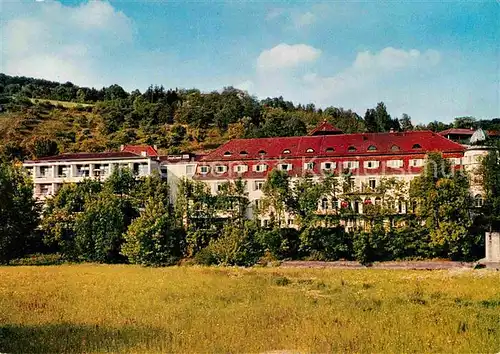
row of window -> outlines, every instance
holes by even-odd
[[[360,161],[343,161],[341,166],[345,169],[358,169]],[[404,164],[403,160],[388,160],[385,166],[392,168],[402,168]],[[376,169],[380,167],[380,161],[374,161],[364,161],[362,166],[366,169]],[[320,166],[322,170],[333,170],[337,168],[337,162],[322,162]],[[238,173],[243,173],[248,171],[248,166],[243,164],[233,166],[233,172]],[[424,163],[424,159],[411,159],[409,162],[409,166],[414,167],[421,167]],[[268,169],[268,165],[264,164],[257,164],[252,167],[253,172],[263,172]],[[285,171],[289,171],[293,170],[293,164],[289,163],[282,163],[277,165],[278,169]],[[222,174],[228,172],[228,166],[224,165],[216,165],[214,168],[215,173]],[[306,170],[313,170],[315,166],[316,162],[306,162],[303,168]],[[210,166],[200,166],[199,171],[202,174],[206,174],[210,172]]]
[[[326,153],[333,153],[336,149],[332,147],[328,147],[324,149]],[[375,145],[370,145],[367,149],[367,151],[377,151],[378,149]],[[358,150],[355,146],[348,146],[348,152],[354,152]],[[422,149],[420,144],[414,144],[411,149],[418,150]],[[392,151],[400,151],[400,147],[394,144],[391,148]],[[315,149],[309,148],[304,151],[307,153],[315,153]],[[292,150],[288,149],[284,149],[281,154],[290,154]],[[244,157],[248,156],[248,152],[243,150],[239,154]],[[226,151],[224,154],[225,157],[229,157],[233,155],[230,151]],[[257,153],[262,156],[266,155],[266,151],[261,150]]]

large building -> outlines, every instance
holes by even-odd
[[[55,194],[64,183],[78,183],[87,178],[97,179],[103,181],[117,168],[128,168],[138,177],[148,176],[157,173],[163,178],[167,178],[171,189],[175,194],[177,183],[180,178],[193,176],[196,168],[196,158],[191,154],[160,156],[155,147],[127,145],[129,146],[122,146],[119,152],[85,153],[72,153],[40,158],[35,160],[25,161],[24,166],[30,173],[33,179],[35,197],[41,200]]]
[[[274,169],[286,171],[293,180],[307,174],[319,178],[328,173],[349,174],[350,195],[337,198],[324,198],[318,208],[319,213],[328,213],[347,205],[356,213],[363,214],[363,206],[367,204],[377,204],[381,198],[375,193],[383,178],[394,177],[406,184],[422,172],[427,154],[437,151],[450,161],[455,169],[464,169],[474,177],[481,158],[489,149],[480,145],[487,135],[480,129],[471,136],[474,145],[463,145],[446,138],[444,134],[438,134],[428,131],[344,134],[327,122],[323,122],[307,136],[246,139],[233,139],[204,156],[196,156],[191,154],[160,156],[155,147],[143,146],[122,146],[119,152],[64,154],[25,162],[24,166],[32,173],[34,183],[35,197],[42,199],[54,194],[63,183],[79,182],[86,178],[95,178],[103,180],[117,167],[127,167],[140,177],[158,173],[168,181],[173,199],[176,198],[179,181],[184,178],[205,182],[215,195],[225,182],[241,179],[246,182],[246,191],[251,202],[246,215],[251,218],[263,195],[262,189],[269,172]],[[472,178],[471,193],[480,205],[482,190],[476,178]],[[397,209],[397,213],[406,213],[410,206],[401,202]],[[264,225],[270,219],[265,215],[258,215]],[[287,215],[287,224],[294,225],[293,216]]]
[[[293,137],[247,139],[233,139],[200,159],[194,178],[208,184],[215,194],[224,182],[239,179],[246,181],[249,199],[252,205],[258,207],[263,194],[262,189],[268,173],[274,169],[286,171],[292,180],[308,174],[318,178],[330,172],[340,175],[348,171],[350,176],[351,192],[349,197],[340,197],[336,200],[324,199],[318,207],[320,212],[338,210],[342,204],[348,204],[357,213],[363,214],[363,204],[377,204],[378,198],[374,192],[383,178],[391,177],[408,182],[421,173],[428,153],[435,151],[442,153],[456,169],[462,168],[473,173],[480,162],[479,156],[483,155],[487,150],[481,147],[469,148],[430,131],[344,134],[329,124],[324,122],[307,136]],[[481,191],[479,185],[473,185],[471,189],[473,196],[481,202]],[[402,203],[397,210],[401,213],[406,213],[408,205]],[[293,216],[287,216],[287,224],[293,225]],[[247,216],[252,217],[254,208],[249,208]],[[261,222],[267,223],[265,215]]]

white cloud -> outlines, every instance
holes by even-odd
[[[309,11],[304,13],[295,15],[292,18],[294,24],[296,28],[300,29],[304,27],[312,25],[316,20],[316,15]]]
[[[363,116],[366,109],[381,101],[386,102],[395,116],[405,112],[413,116],[416,121],[433,119],[437,117],[422,116],[431,108],[440,117],[459,111],[456,98],[441,99],[438,91],[443,90],[440,85],[440,75],[442,55],[434,50],[421,51],[414,49],[407,50],[389,47],[376,52],[365,51],[359,52],[348,66],[331,75],[322,74],[320,69],[332,70],[330,68],[309,67],[309,70],[261,70],[272,68],[295,67],[304,62],[312,63],[322,54],[320,50],[301,43],[300,47],[280,45],[261,53],[257,60],[257,71],[255,76],[241,86],[260,97],[277,96],[281,95],[296,102],[305,103],[313,102],[318,106],[324,107],[332,105],[353,109]]]
[[[132,21],[122,13],[114,9],[109,3],[102,1],[91,1],[75,7],[63,5],[57,1],[40,2],[31,14],[19,16],[5,22],[1,28],[2,48],[2,71],[8,74],[40,77],[60,81],[72,81],[80,85],[96,86],[110,83],[102,80],[110,80],[109,76],[105,78],[103,62],[112,57],[118,47],[131,43],[133,36],[133,28]]]
[[[275,19],[280,17],[285,14],[285,10],[282,8],[274,8],[270,10],[269,10],[265,17],[267,21],[271,21]]]
[[[299,66],[301,64],[315,61],[321,54],[321,50],[305,44],[301,44],[289,45],[285,43],[282,43],[272,48],[264,51],[263,50],[257,59],[257,66],[258,70],[273,70],[291,68]]]

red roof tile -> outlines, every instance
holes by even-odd
[[[384,133],[364,133],[333,135],[271,138],[235,139],[228,142],[204,157],[201,161],[227,161],[257,159],[295,158],[300,157],[330,157],[376,155],[396,155],[416,153],[424,153],[430,151],[455,152],[464,152],[463,146],[430,131],[412,131],[410,132]]]
[[[121,151],[130,152],[135,154],[140,155],[144,152],[145,152],[147,156],[158,156],[158,152],[157,151],[154,147],[146,145],[126,145],[121,148]]]
[[[314,129],[308,134],[309,136],[322,135],[327,135],[342,134],[342,131],[331,124],[329,123],[326,120],[321,123]]]

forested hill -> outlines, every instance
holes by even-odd
[[[430,123],[426,126],[413,126],[409,116],[391,117],[387,112],[385,104],[381,102],[367,109],[363,117],[349,109],[334,106],[319,110],[313,104],[295,105],[281,97],[259,100],[245,92],[231,87],[207,93],[194,89],[166,89],[162,86],[151,86],[144,93],[137,90],[127,92],[117,84],[100,89],[79,87],[69,82],[63,83],[24,77],[16,77],[0,74],[0,159],[21,159],[46,156],[64,152],[88,151],[93,152],[118,149],[121,144],[143,144],[156,145],[163,153],[177,153],[183,151],[204,151],[212,149],[232,138],[304,135],[321,121],[327,120],[346,133],[354,132],[423,129],[442,130],[452,126],[437,122]],[[500,129],[500,119],[489,121],[478,121],[467,117],[455,119],[454,127],[482,126],[487,129]]]

